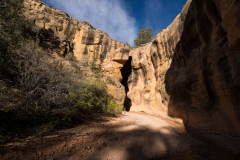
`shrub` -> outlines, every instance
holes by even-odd
[[[23,94],[21,90],[15,86],[4,81],[1,81],[0,79],[0,110],[3,111],[9,111],[18,110],[18,108],[21,104],[21,100],[23,99]]]
[[[120,111],[122,107],[116,104],[108,94],[106,85],[99,79],[87,79],[82,76],[82,72],[78,66],[73,53],[69,52],[66,58],[56,57],[48,54],[38,46],[38,42],[29,37],[30,29],[21,14],[22,4],[22,0],[1,0],[0,3],[0,65],[0,113],[0,143],[9,140],[13,136],[26,128],[37,127],[38,136],[45,135],[60,126],[70,125],[95,113],[108,113],[112,114]],[[95,64],[95,59],[91,65],[91,67],[96,77],[100,77],[100,70]],[[71,63],[64,65],[66,59]]]
[[[109,76],[107,76],[106,79],[106,83],[108,84],[115,85],[116,84],[114,80],[112,80],[114,79]]]
[[[100,69],[96,64],[96,59],[94,59],[90,64],[90,68],[93,73],[98,76],[98,74],[99,76],[101,72]]]
[[[121,113],[122,109],[123,111],[123,106],[118,104],[111,99],[109,99],[108,102],[107,106],[104,110],[105,113],[116,114],[117,113]]]
[[[29,38],[30,32],[29,25],[22,14],[22,10],[23,6],[22,4],[23,0],[1,0],[0,3],[0,35],[0,78],[2,77],[14,80],[16,72],[17,72],[16,62],[19,58],[19,55],[17,51],[15,51],[19,48],[20,42],[24,39]]]
[[[22,110],[28,114],[37,115],[52,114],[58,113],[64,115],[66,111],[67,113],[65,117],[71,118],[79,114],[104,113],[108,113],[119,112],[119,106],[113,102],[112,97],[108,95],[107,90],[107,86],[100,79],[95,78],[89,79],[83,78],[80,70],[75,66],[71,66],[67,67],[63,65],[62,61],[58,61],[54,60],[51,56],[47,55],[34,41],[30,41],[21,46],[21,52],[23,53],[23,57],[19,64],[20,71],[18,78],[18,83],[20,88],[23,93],[22,106]],[[114,82],[110,77],[112,83]]]
[[[76,61],[76,57],[75,57],[73,52],[68,52],[65,58],[69,61]]]
[[[107,90],[106,84],[101,81],[97,79],[91,79],[93,80],[89,80],[89,82],[84,82],[83,85],[83,91],[81,99],[78,99],[76,94],[72,92],[69,95],[69,100],[75,104],[71,107],[70,107],[64,118],[64,120],[71,121],[80,119],[82,118],[78,116],[83,116],[83,114],[88,114],[88,115],[93,113],[110,114],[114,114],[118,113],[122,110],[122,106],[117,104],[113,101],[111,96],[108,95]]]
[[[55,61],[48,55],[41,50],[35,42],[31,41],[22,45],[21,50],[23,57],[19,64],[20,70],[18,80],[19,86],[24,93],[24,97],[23,104],[24,110],[30,113],[38,113],[42,112],[47,113],[52,111],[50,110],[57,108],[57,109],[65,107],[71,104],[67,98],[70,91],[75,91],[82,86],[79,81],[81,77],[80,73],[76,71],[76,69],[72,67],[71,69],[64,67],[62,61]]]
[[[94,78],[90,79],[85,79],[75,66],[68,67],[64,67],[61,61],[54,61],[50,56],[45,53],[34,42],[30,41],[21,47],[21,51],[23,54],[23,60],[19,63],[20,72],[18,80],[20,87],[24,94],[22,106],[26,113],[35,114],[37,115],[42,114],[51,114],[58,111],[63,113],[63,111],[69,112],[65,117],[71,118],[71,116],[75,116],[78,114],[105,113],[111,113],[119,111],[119,106],[112,101],[112,97],[109,96],[107,92],[107,88],[106,84],[99,79]],[[109,77],[111,80],[111,84],[114,81]]]

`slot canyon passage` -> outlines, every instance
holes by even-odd
[[[125,44],[109,37],[106,33],[94,28],[87,22],[80,22],[61,11],[53,8],[38,0],[24,0],[25,11],[24,15],[28,20],[39,44],[43,48],[50,54],[64,58],[69,52],[73,53],[79,67],[86,72],[85,76],[91,79],[94,74],[93,65],[102,75],[102,80],[106,83],[108,92],[118,104],[122,105],[125,111],[115,117],[101,117],[76,127],[57,131],[41,138],[31,136],[26,138],[18,139],[0,146],[0,159],[87,159],[91,160],[104,159],[118,160],[165,159],[240,159],[240,30],[240,0],[187,0],[182,10],[168,27],[159,32],[153,40],[145,44],[132,48]],[[65,60],[62,65],[69,66],[69,61]]]

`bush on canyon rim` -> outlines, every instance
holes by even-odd
[[[150,26],[146,28],[142,28],[138,34],[138,37],[134,40],[134,44],[135,46],[139,46],[139,45],[147,43],[153,39],[153,36],[152,29]]]

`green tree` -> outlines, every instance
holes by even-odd
[[[136,46],[140,46],[138,45],[144,44],[152,40],[153,36],[152,29],[150,26],[146,28],[142,28],[138,34],[138,36],[134,41],[134,45]]]

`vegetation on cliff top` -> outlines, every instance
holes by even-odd
[[[146,28],[142,28],[138,34],[137,38],[134,40],[134,45],[136,46],[140,46],[138,45],[144,44],[152,40],[153,38],[152,28],[150,26]]]
[[[23,7],[22,0],[1,0],[0,3],[0,76],[0,143],[3,143],[22,133],[29,130],[34,131],[38,135],[43,135],[55,129],[73,125],[92,118],[97,114],[107,113],[114,114],[121,111],[122,107],[114,102],[112,98],[107,92],[106,84],[96,77],[87,80],[84,74],[77,65],[77,61],[73,58],[68,59],[47,54],[38,44],[36,33],[31,32],[31,29],[21,12]]]

